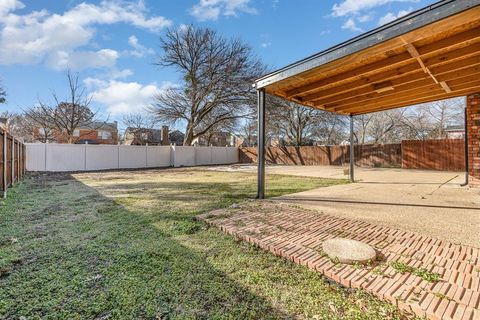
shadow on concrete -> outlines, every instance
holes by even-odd
[[[351,200],[337,199],[322,198],[316,197],[296,197],[292,198],[288,197],[281,197],[273,199],[275,200],[289,202],[287,201],[296,202],[324,202],[343,203],[350,204],[373,205],[395,206],[410,207],[437,208],[446,209],[472,210],[479,210],[480,212],[480,207],[455,206],[433,205],[407,203],[378,202],[372,201]]]

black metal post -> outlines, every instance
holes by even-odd
[[[257,199],[264,199],[265,195],[265,90],[260,88],[257,92],[258,121],[257,146],[257,162],[258,172],[257,183],[258,181],[257,190]]]
[[[465,162],[465,182],[460,186],[467,186],[469,183],[469,167],[468,142],[468,119],[467,106],[465,106],[464,113],[464,134]]]
[[[354,154],[354,137],[353,130],[354,128],[353,115],[350,115],[350,168],[349,172],[350,174],[350,178],[351,182],[354,182],[354,163],[355,159]]]

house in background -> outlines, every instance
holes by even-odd
[[[183,145],[185,135],[180,131],[176,130],[169,132],[169,126],[162,126],[162,129],[136,128],[128,127],[125,132],[124,139],[124,144],[127,145],[171,145],[175,145],[179,146]]]
[[[73,136],[74,140],[73,143],[78,144],[118,144],[118,125],[116,121],[111,123],[103,122],[94,122],[87,124],[78,126],[74,131]],[[68,143],[68,136],[63,132],[53,131],[47,135],[51,138],[46,140],[51,140],[57,143]],[[34,137],[37,142],[41,142],[45,141],[45,137],[47,134],[44,128],[34,128]]]
[[[214,133],[209,136],[204,136],[197,138],[193,140],[193,144],[199,146],[229,146],[231,147],[236,146],[237,142],[237,137],[229,132],[224,132],[220,131]]]
[[[464,125],[448,125],[445,129],[444,131],[447,139],[464,139],[465,137],[465,129]]]

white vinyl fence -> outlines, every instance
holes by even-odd
[[[204,147],[182,146],[136,146],[114,145],[92,145],[86,144],[82,145],[60,144],[26,143],[26,170],[31,171],[50,171],[54,172],[69,171],[88,171],[114,169],[122,169],[190,166],[237,163],[239,159],[238,148],[232,147]]]

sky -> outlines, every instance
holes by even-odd
[[[180,83],[180,76],[172,69],[158,67],[153,63],[160,53],[159,40],[168,28],[181,28],[187,25],[212,28],[224,36],[240,38],[251,46],[254,52],[272,69],[279,68],[382,25],[408,13],[436,2],[431,0],[107,0],[100,1],[52,0],[0,0],[0,82],[7,92],[7,103],[0,106],[0,111],[18,112],[41,101],[48,103],[52,101],[52,91],[60,97],[67,97],[66,70],[70,70],[76,74],[92,98],[92,108],[105,118],[120,121],[125,114],[141,112],[150,104],[156,92]]]

